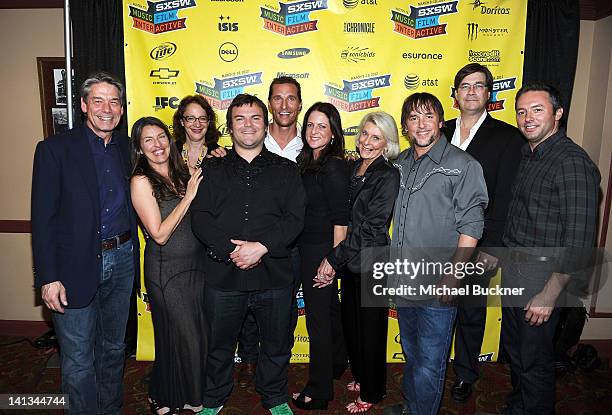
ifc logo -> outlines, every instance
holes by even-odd
[[[343,3],[344,7],[351,9],[357,7],[359,0],[343,0]]]
[[[224,42],[219,48],[219,56],[223,61],[227,62],[231,62],[237,59],[238,55],[238,48],[234,43],[230,42]]]
[[[412,90],[416,89],[419,85],[419,76],[414,73],[410,73],[405,77],[404,81],[404,85],[406,89]]]

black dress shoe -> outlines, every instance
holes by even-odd
[[[251,385],[254,379],[256,371],[256,363],[240,363],[238,366],[238,374],[237,379],[239,387],[244,389]]]
[[[384,408],[382,414],[385,415],[410,415],[411,413],[408,407],[407,402],[404,401],[399,403],[388,406]]]
[[[319,399],[315,399],[313,398],[308,402],[305,401],[305,394],[301,393],[297,398],[292,398],[292,402],[294,406],[300,409],[305,410],[326,410],[328,407],[328,402],[330,401]]]
[[[461,403],[466,402],[469,398],[471,394],[472,390],[471,384],[459,378],[457,378],[451,390],[451,396],[454,401]]]

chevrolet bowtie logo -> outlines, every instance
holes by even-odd
[[[179,72],[178,70],[172,70],[168,68],[160,68],[155,70],[151,70],[150,75],[150,77],[157,77],[160,79],[168,79],[173,78],[178,76]]]

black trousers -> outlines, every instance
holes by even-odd
[[[253,311],[249,310],[243,322],[238,341],[237,353],[243,363],[256,363],[258,358],[260,342],[259,331]],[[300,276],[300,262],[298,249],[295,246],[290,253],[290,259],[294,278],[293,297],[293,301],[292,305],[289,335],[289,341],[290,349],[293,349],[294,339],[294,332],[297,325],[298,313],[296,295],[301,281]]]
[[[207,320],[207,332],[209,344],[203,403],[205,407],[218,407],[225,404],[231,393],[233,386],[233,361],[236,344],[242,323],[248,310],[251,309],[255,316],[261,340],[255,379],[256,390],[262,397],[262,405],[266,410],[288,401],[288,366],[291,353],[287,333],[289,329],[293,289],[291,285],[285,288],[245,292],[241,291],[223,291],[210,286],[206,286],[204,303]]]
[[[454,351],[453,369],[457,377],[469,383],[475,383],[479,376],[479,363],[478,359],[481,349],[484,336],[487,311],[487,297],[478,295],[465,298],[461,297],[457,312]],[[488,287],[491,278],[496,274],[497,270],[486,274],[478,280],[476,285]],[[470,284],[474,282],[471,279]]]
[[[342,318],[345,340],[352,373],[355,381],[360,383],[361,388],[360,396],[363,401],[371,403],[378,403],[386,396],[386,354],[388,319],[388,307],[361,307],[361,275],[347,271],[342,273],[341,282],[341,306]],[[362,278],[369,278],[365,274]]]
[[[300,245],[299,251],[301,262],[301,280],[306,312],[306,322],[309,338],[309,379],[303,390],[304,394],[315,399],[328,400],[333,400],[333,379],[340,376],[347,367],[347,358],[342,327],[340,304],[338,297],[337,281],[324,288],[313,288],[313,279],[322,260],[332,247],[329,243],[315,245]]]

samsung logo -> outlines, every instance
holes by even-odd
[[[307,55],[310,51],[310,49],[306,48],[290,48],[292,49],[287,49],[278,53],[277,56],[282,59],[293,59],[301,57]]]

